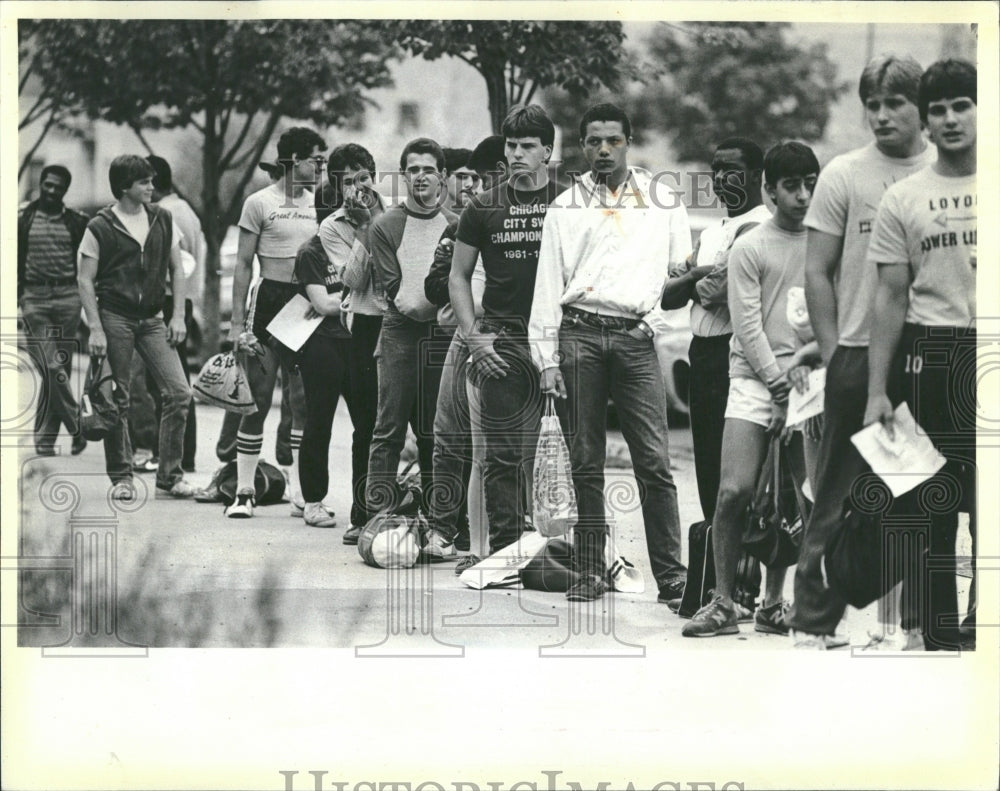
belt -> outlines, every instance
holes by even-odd
[[[23,285],[28,286],[55,287],[77,285],[77,279],[74,275],[70,277],[49,279],[25,281]]]
[[[574,317],[583,323],[596,328],[606,328],[632,330],[644,321],[640,318],[629,318],[614,316],[600,315],[596,313],[572,307],[566,307],[562,310],[564,315]]]

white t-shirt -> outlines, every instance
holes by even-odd
[[[843,238],[843,248],[835,279],[839,345],[865,348],[869,343],[869,334],[877,275],[874,269],[864,265],[872,228],[881,198],[888,187],[936,161],[936,147],[928,146],[921,154],[905,159],[891,158],[882,153],[874,143],[834,158],[821,172],[804,223],[806,227]]]
[[[977,218],[977,175],[958,177],[943,176],[929,167],[890,188],[883,197],[868,252],[868,266],[874,270],[878,264],[910,266],[910,288],[906,322],[926,326],[966,327],[975,319]]]
[[[318,233],[313,192],[305,189],[298,198],[286,193],[285,188],[278,184],[273,184],[250,195],[244,203],[238,226],[259,236],[256,254],[261,257],[294,259],[300,247]]]

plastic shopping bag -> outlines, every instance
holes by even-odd
[[[534,466],[533,493],[533,525],[542,536],[552,537],[565,535],[577,520],[577,503],[572,479],[569,453],[555,409],[554,396],[548,395],[542,419]]]
[[[199,401],[221,407],[226,410],[246,415],[257,411],[245,373],[234,353],[216,354],[206,362],[193,385],[194,394]]]

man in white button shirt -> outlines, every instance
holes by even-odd
[[[681,543],[676,489],[669,469],[668,434],[665,391],[650,328],[643,318],[658,307],[669,265],[682,263],[692,250],[688,218],[677,194],[657,178],[628,166],[627,154],[631,139],[631,123],[624,112],[611,103],[590,107],[580,122],[580,141],[591,170],[552,203],[544,223],[529,329],[534,364],[540,370],[542,391],[566,398],[565,423],[580,517],[575,530],[575,561],[582,579],[567,592],[569,600],[588,601],[601,597],[606,589],[606,569],[603,552],[608,529],[604,499],[607,399],[613,397],[638,483],[651,568],[662,598],[676,598],[683,589],[686,571],[681,561]]]

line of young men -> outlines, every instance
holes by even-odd
[[[863,426],[879,420],[891,431],[894,406],[903,400],[949,462],[941,474],[893,504],[891,512],[929,523],[929,548],[912,560],[903,576],[902,639],[895,635],[892,592],[882,607],[883,632],[872,637],[873,648],[954,649],[974,641],[974,593],[960,635],[955,578],[955,542],[959,510],[968,513],[975,538],[975,410],[976,70],[964,61],[942,60],[923,72],[914,59],[883,55],[866,65],[858,89],[875,139],[872,144],[834,159],[822,173],[810,149],[793,142],[773,147],[763,159],[764,186],[776,211],[752,230],[760,149],[738,138],[721,143],[713,163],[716,191],[727,205],[729,217],[704,237],[692,260],[669,281],[662,300],[665,308],[692,298],[692,379],[704,393],[698,400],[692,390],[692,426],[703,511],[714,522],[715,597],[684,626],[683,635],[701,637],[738,633],[742,614],[732,597],[746,511],[767,446],[767,435],[782,431],[790,386],[804,390],[809,369],[827,367],[821,437],[809,475],[815,503],[807,519],[791,608],[780,599],[785,569],[769,569],[764,601],[755,618],[758,631],[793,634],[796,647],[827,649],[844,642],[834,635],[847,605],[826,581],[822,559],[830,536],[843,526],[844,512],[861,493],[868,467],[849,440]],[[804,285],[814,342],[797,337],[787,310],[788,289]],[[943,481],[954,483],[947,504],[926,495]],[[728,319],[732,321],[727,382],[723,380],[725,341]],[[726,193],[742,194],[747,200],[727,201]],[[938,365],[923,366],[937,352]]]

